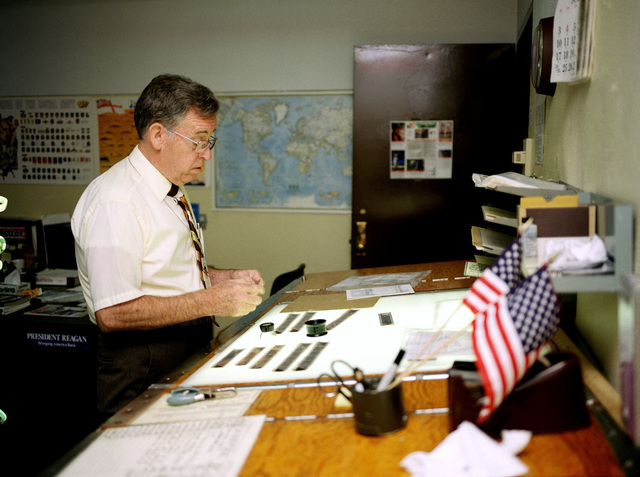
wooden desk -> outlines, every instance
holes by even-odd
[[[326,415],[341,411],[333,408],[334,399],[328,399],[316,388],[290,389],[263,391],[247,414],[266,414],[276,419],[264,424],[261,434],[242,471],[241,476],[317,475],[392,476],[410,475],[400,466],[400,460],[413,451],[432,451],[449,433],[449,420],[447,412],[447,390],[446,377],[440,379],[403,382],[405,409],[410,413],[406,427],[397,433],[382,437],[368,437],[356,434],[352,417],[327,419]],[[624,475],[597,424],[593,422],[589,428],[571,432],[534,436],[520,458],[530,469],[529,475],[546,476],[615,476]],[[317,415],[317,419],[293,421],[284,418],[293,415]]]
[[[403,383],[404,404],[409,416],[406,427],[394,434],[382,437],[366,437],[356,433],[350,409],[337,408],[335,398],[327,398],[313,382],[288,382],[279,388],[272,383],[234,383],[239,387],[257,387],[262,390],[245,415],[264,415],[268,417],[242,471],[241,476],[320,475],[409,475],[400,465],[400,460],[413,451],[431,451],[447,436],[449,429],[447,375],[442,373],[420,375]],[[570,432],[534,436],[520,458],[530,469],[530,475],[568,476],[589,475],[624,475],[605,437],[593,418],[590,427]],[[302,294],[332,293],[325,289],[349,276],[355,275],[430,270],[431,274],[416,287],[416,291],[435,291],[469,287],[474,279],[463,278],[464,262],[443,262],[438,263],[308,275],[281,293],[271,298],[259,309],[222,334],[218,341],[232,339],[275,306]],[[169,387],[179,386],[216,353],[215,349],[211,355],[197,357],[199,362],[180,369],[136,400],[107,422],[104,427],[127,425],[157,399],[166,399]]]
[[[338,475],[369,476],[410,476],[400,465],[401,460],[410,453],[416,451],[431,451],[449,434],[447,375],[440,374],[403,382],[404,405],[409,417],[405,428],[391,435],[382,437],[367,437],[356,433],[353,419],[348,408],[336,407],[336,398],[327,398],[315,385],[263,390],[245,415],[264,415],[268,418],[239,476],[311,476]],[[625,476],[599,425],[593,419],[589,427],[569,432],[533,436],[525,451],[518,457],[531,469],[528,475],[543,476]],[[135,417],[148,405],[158,399],[166,399],[166,390],[156,389],[144,397],[145,405],[138,409],[130,408],[126,414],[128,419]]]

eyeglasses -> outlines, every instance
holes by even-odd
[[[211,151],[219,138],[212,136],[207,140],[196,141],[189,138],[163,125],[164,128],[170,132],[175,134],[195,144],[196,145],[195,150],[196,153],[200,153],[204,151],[208,147]]]

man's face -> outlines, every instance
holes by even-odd
[[[194,180],[203,169],[204,163],[212,157],[212,151],[206,146],[202,152],[195,152],[196,144],[164,128],[164,130],[168,137],[166,143],[167,147],[163,149],[161,171],[171,182],[177,185],[183,185]],[[202,118],[192,108],[186,114],[182,122],[172,130],[196,142],[201,141],[207,141],[215,133],[217,126],[217,118]]]

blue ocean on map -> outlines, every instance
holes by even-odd
[[[352,164],[352,136],[353,104],[352,95],[331,95],[232,96],[220,98],[221,108],[218,117],[217,142],[214,162],[215,178],[215,204],[217,208],[283,209],[350,211],[351,206]]]

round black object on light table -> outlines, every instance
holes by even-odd
[[[261,332],[270,332],[274,331],[274,323],[270,322],[265,322],[260,325],[260,328]]]
[[[327,334],[326,325],[326,319],[313,319],[306,322],[305,323],[307,331],[307,337],[317,337],[322,336]]]

